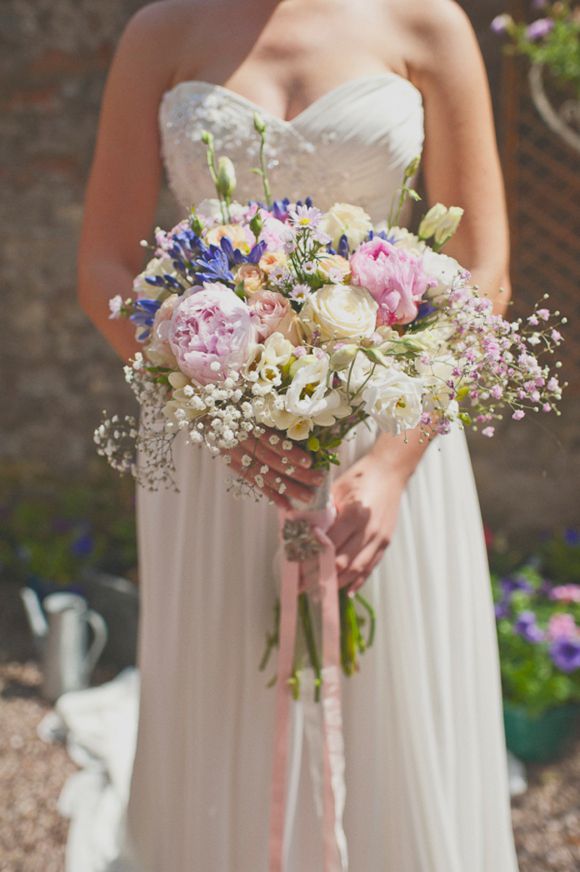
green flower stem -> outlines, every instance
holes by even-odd
[[[376,613],[374,608],[364,596],[358,592],[355,595],[355,600],[364,608],[368,615],[369,619],[369,633],[366,642],[366,647],[370,648],[374,641],[376,626]]]
[[[267,169],[265,153],[266,136],[267,132],[267,127],[265,122],[259,113],[254,113],[254,127],[260,138],[260,149],[259,154],[260,168],[253,171],[261,176],[263,185],[265,201],[268,206],[272,206],[272,198]]]
[[[201,137],[202,141],[206,146],[206,158],[209,171],[212,181],[216,189],[216,192],[219,200],[223,224],[228,223],[228,209],[223,197],[219,189],[215,154],[214,137],[209,131],[204,130]]]
[[[320,691],[322,683],[322,676],[320,660],[313,628],[308,597],[307,593],[301,593],[298,600],[299,610],[305,639],[311,666],[315,674],[315,700],[317,703],[320,699]]]

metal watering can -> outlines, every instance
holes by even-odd
[[[86,600],[80,595],[67,592],[55,592],[44,597],[42,603],[33,589],[26,587],[21,589],[21,595],[32,632],[42,663],[43,680],[42,685],[42,696],[54,703],[62,693],[83,689],[89,686],[91,674],[106,644],[108,635],[105,621],[98,613],[88,608]],[[89,627],[93,633],[93,641],[89,645]]]

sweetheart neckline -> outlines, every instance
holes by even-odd
[[[251,108],[255,111],[274,120],[279,124],[290,127],[298,123],[313,110],[319,108],[320,104],[335,96],[344,90],[374,81],[389,80],[397,80],[409,86],[418,96],[422,105],[423,99],[421,91],[408,79],[393,71],[385,71],[381,73],[364,75],[348,79],[329,90],[312,102],[296,115],[289,119],[282,118],[243,95],[223,85],[195,79],[187,79],[177,83],[163,92],[160,107],[168,96],[184,86],[192,86],[222,92]]]

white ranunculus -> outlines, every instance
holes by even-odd
[[[398,370],[393,369],[378,368],[362,392],[362,397],[365,410],[376,422],[381,430],[397,435],[418,425],[423,410],[422,405],[423,383],[421,379],[413,378]]]
[[[341,237],[345,235],[351,248],[359,246],[367,237],[372,227],[372,223],[370,217],[361,207],[346,203],[335,203],[331,209],[325,213],[321,220],[320,225],[321,230],[330,236],[334,247],[338,247]]]
[[[308,298],[301,312],[301,319],[311,332],[317,328],[323,341],[347,338],[357,339],[370,337],[375,331],[378,306],[376,302],[366,289],[342,284],[329,284],[322,287]]]
[[[160,255],[162,256],[152,258],[142,272],[136,276],[133,282],[133,292],[137,298],[151,299],[156,300],[162,292],[166,292],[165,288],[155,286],[146,281],[147,276],[154,278],[161,277],[165,274],[169,274],[176,278],[176,272],[174,268],[172,258],[168,255]]]

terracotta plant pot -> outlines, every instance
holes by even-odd
[[[567,741],[576,733],[580,725],[580,704],[571,704],[556,706],[535,717],[531,716],[523,706],[515,705],[504,699],[504,719],[507,747],[516,757],[523,761],[545,763],[556,759],[564,753]]]

